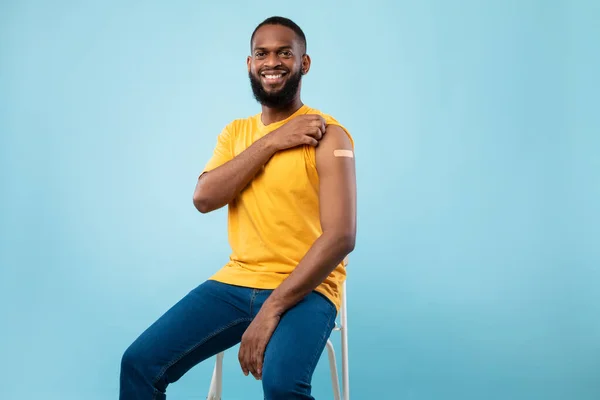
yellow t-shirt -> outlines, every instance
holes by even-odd
[[[268,161],[251,182],[228,206],[228,235],[232,252],[228,263],[209,279],[229,284],[260,289],[275,289],[286,279],[322,233],[319,211],[319,186],[314,147],[306,145],[278,152]],[[332,117],[305,105],[287,119],[266,126],[262,123],[260,114],[244,119],[238,119],[227,125],[218,137],[214,153],[203,171],[209,171],[232,159],[269,132],[280,127],[294,117],[303,114],[320,114],[328,124],[337,125],[347,132],[353,145],[353,140],[349,132]],[[343,261],[333,271],[315,290],[330,299],[339,311],[341,301],[341,290],[346,274]]]

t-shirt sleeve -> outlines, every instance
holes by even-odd
[[[233,151],[233,140],[230,126],[226,126],[218,136],[216,145],[213,152],[212,156],[206,164],[202,172],[202,173],[207,172],[216,168],[220,166],[234,158]]]

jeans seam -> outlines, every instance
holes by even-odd
[[[253,289],[252,292],[250,300],[250,308],[249,313],[250,311],[250,316],[252,316],[254,301],[256,298],[257,293],[258,293],[256,289]]]
[[[153,387],[160,380],[167,370],[193,351],[198,347],[217,335],[222,332],[238,324],[244,322],[248,322],[252,320],[249,318],[245,317],[233,321],[227,325],[221,328],[208,335],[200,341],[187,350],[180,354],[180,356],[176,358],[163,367],[157,376],[153,379]],[[155,387],[155,396],[158,391]]]

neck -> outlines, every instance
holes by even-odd
[[[284,120],[290,116],[303,106],[303,104],[299,96],[296,96],[292,102],[287,105],[281,107],[275,108],[268,107],[263,104],[262,109],[261,119],[263,124],[266,125]]]

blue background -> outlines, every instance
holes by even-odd
[[[225,210],[201,216],[191,204],[197,176],[211,153],[218,133],[232,119],[256,114],[260,109],[251,96],[245,65],[252,29],[271,14],[291,17],[305,30],[313,66],[303,85],[303,102],[331,114],[348,127],[355,137],[359,198],[359,234],[348,272],[351,381],[353,399],[471,400],[600,399],[600,123],[598,114],[600,3],[592,1],[432,1],[248,2],[127,2],[113,1],[3,1],[0,7],[0,238],[1,375],[3,399],[117,399],[120,356],[134,338],[177,300],[223,265],[228,255]],[[260,399],[260,383],[242,376],[234,349],[225,355],[225,399]],[[197,366],[167,391],[171,399],[205,399],[212,368],[212,361]],[[314,393],[318,399],[332,398],[325,356],[314,375]]]

